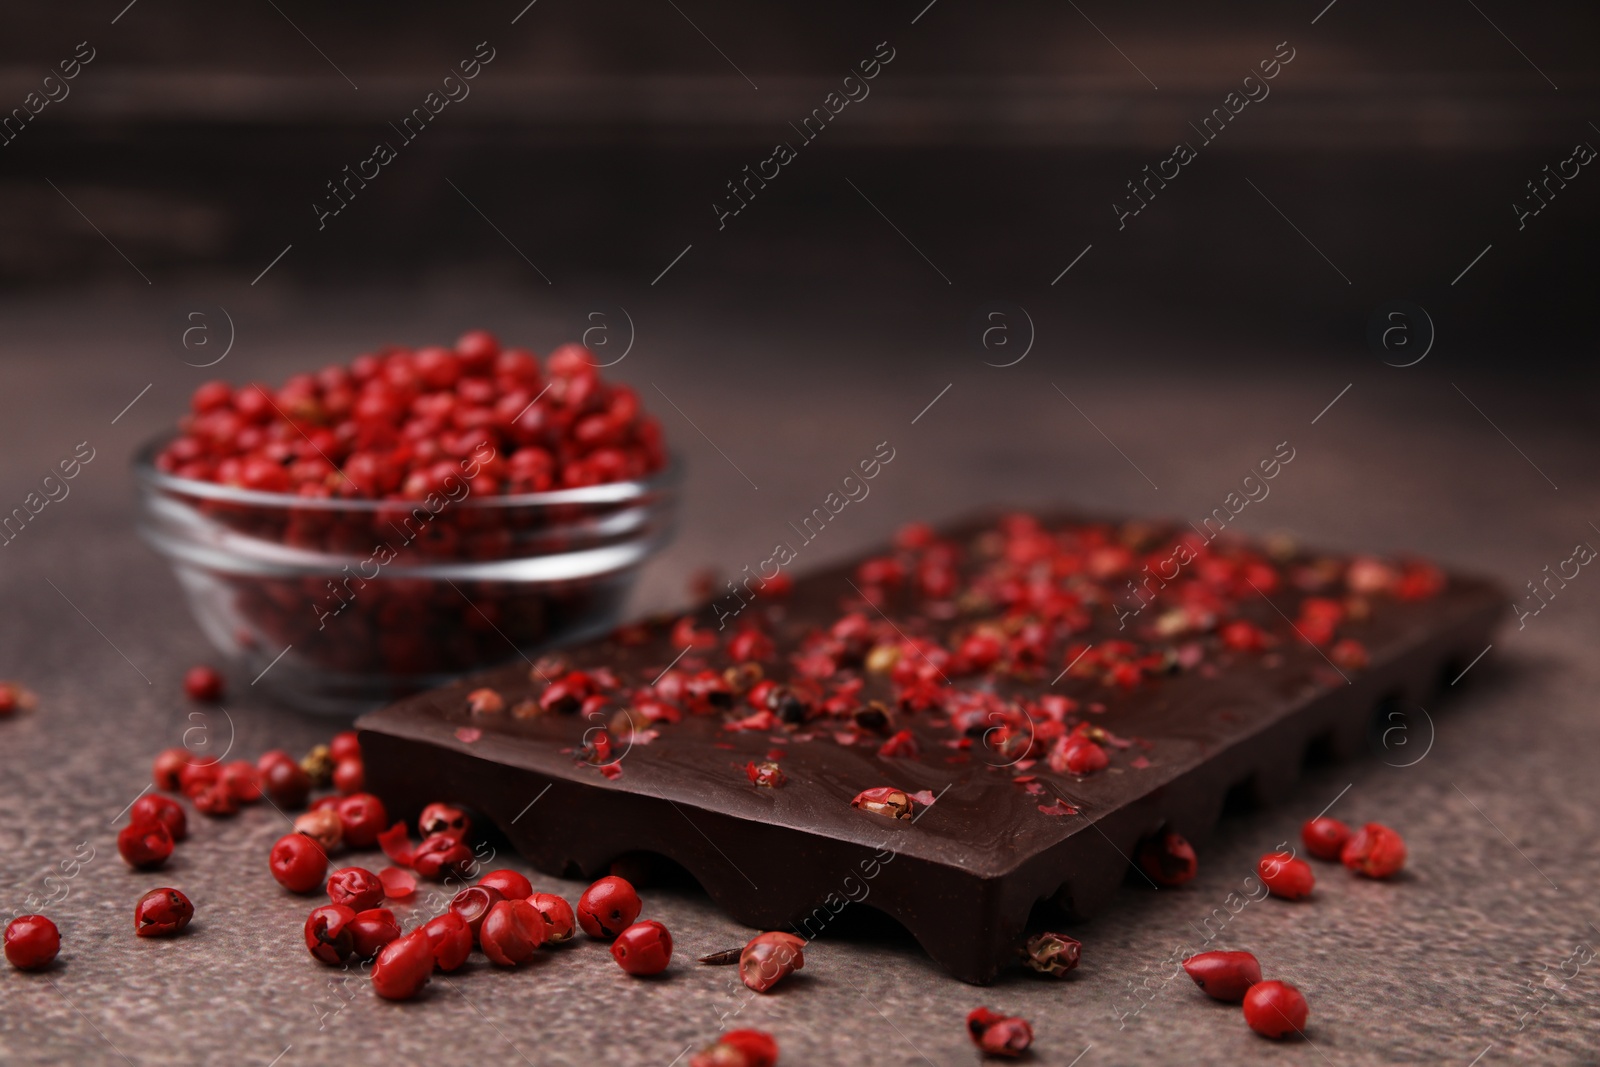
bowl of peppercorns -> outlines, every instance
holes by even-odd
[[[604,381],[590,352],[578,344],[562,345],[543,361],[475,329],[449,347],[389,348],[271,386],[208,382],[197,389],[177,431],[148,442],[134,458],[141,536],[170,563],[204,632],[240,671],[297,706],[346,714],[551,645],[597,636],[615,626],[640,567],[672,537],[680,478],[655,420],[643,412],[632,388]]]

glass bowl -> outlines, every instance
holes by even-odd
[[[172,565],[201,629],[242,674],[294,706],[345,715],[498,663],[614,629],[641,565],[672,538],[681,472],[677,457],[649,478],[582,488],[514,495],[475,496],[466,482],[421,501],[311,499],[170,476],[153,465],[171,435],[148,442],[134,457],[139,533]]]

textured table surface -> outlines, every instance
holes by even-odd
[[[196,714],[179,693],[183,669],[210,656],[169,572],[133,535],[127,456],[173,418],[202,374],[178,362],[176,304],[121,291],[0,304],[0,502],[7,510],[81,440],[96,451],[66,500],[51,504],[0,557],[0,672],[39,691],[39,710],[0,724],[0,887],[9,914],[44,895],[65,939],[59,963],[40,975],[0,968],[0,1061],[7,1063],[634,1063],[667,1067],[726,1024],[772,1030],[788,1064],[967,1064],[977,1061],[961,1019],[981,1003],[1031,1018],[1039,1064],[1140,1063],[1596,1062],[1600,1055],[1600,965],[1567,963],[1577,945],[1600,946],[1600,775],[1595,774],[1598,596],[1581,575],[1522,630],[1511,623],[1451,694],[1366,759],[1311,771],[1284,808],[1229,816],[1201,850],[1201,875],[1184,890],[1158,893],[1129,883],[1114,910],[1071,931],[1085,942],[1083,966],[1065,983],[1014,974],[983,990],[946,979],[907,939],[871,932],[826,937],[810,948],[805,972],[775,995],[751,998],[727,971],[679,962],[661,981],[629,980],[595,943],[579,943],[512,974],[478,962],[408,1005],[389,1004],[307,958],[298,933],[308,904],[283,893],[265,871],[265,851],[286,823],[265,805],[225,822],[194,816],[192,835],[162,874],[131,873],[115,854],[117,816],[148,782],[149,757],[189,736],[252,758],[269,746],[305,750],[336,725],[273,706],[235,677],[223,713]],[[638,302],[639,346],[615,371],[653,399],[690,468],[680,537],[640,583],[640,609],[677,602],[693,567],[756,559],[880,440],[897,448],[896,462],[796,565],[807,568],[881,541],[900,523],[1005,502],[1195,517],[1215,507],[1256,460],[1287,439],[1298,456],[1238,524],[1254,535],[1280,529],[1333,548],[1412,549],[1498,577],[1515,590],[1595,533],[1592,421],[1576,389],[1525,393],[1434,360],[1403,372],[1358,355],[1208,353],[1201,347],[1083,336],[1002,370],[917,332],[935,304],[841,321],[798,309],[773,329],[703,296],[696,306]],[[573,333],[565,310],[466,279],[410,293],[308,297],[267,289],[191,287],[191,299],[225,300],[241,334],[227,376],[270,381],[385,339],[438,340],[479,322],[543,348]],[[1253,902],[1228,921],[1212,946],[1249,949],[1308,995],[1308,1041],[1277,1045],[1253,1036],[1235,1008],[1209,1002],[1165,961],[1202,943],[1202,925],[1253,870],[1254,860],[1328,805],[1345,820],[1381,819],[1405,833],[1412,853],[1405,877],[1380,885],[1322,865],[1311,903]],[[672,927],[680,962],[747,937],[694,892],[650,892],[646,912]],[[156,884],[180,886],[197,904],[187,936],[153,943],[132,936],[131,903]],[[574,897],[581,887],[535,877],[536,884]],[[60,864],[94,854],[65,880]],[[707,435],[665,405],[653,384]]]

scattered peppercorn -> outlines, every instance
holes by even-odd
[[[517,966],[531,959],[535,951],[545,940],[546,926],[539,912],[525,900],[501,900],[495,903],[483,920],[479,934],[480,945],[485,955],[493,962],[502,966]]]
[[[1307,1020],[1308,1010],[1305,998],[1295,986],[1279,981],[1264,981],[1253,984],[1243,998],[1244,1017],[1252,1030],[1269,1038],[1281,1039],[1293,1033],[1302,1033]]]
[[[1043,932],[1028,939],[1022,951],[1023,956],[1029,967],[1038,972],[1056,977],[1063,977],[1077,966],[1080,960],[1082,946],[1079,940],[1055,932]]]
[[[378,836],[387,825],[387,813],[381,800],[371,793],[356,793],[339,799],[333,807],[341,822],[341,836],[346,844],[355,849],[366,849],[377,843]]]
[[[442,803],[432,803],[423,808],[418,820],[418,832],[425,838],[440,834],[452,834],[465,841],[471,830],[472,822],[466,812],[456,806]]]
[[[297,816],[293,822],[294,831],[315,841],[325,853],[331,854],[339,851],[343,844],[343,823],[336,810],[331,807],[319,807]]]
[[[779,1051],[775,1041],[768,1033],[747,1029],[726,1032],[715,1042],[690,1058],[688,1067],[776,1067]]]
[[[1402,836],[1392,829],[1377,823],[1367,823],[1349,839],[1341,853],[1341,862],[1348,868],[1369,878],[1380,879],[1392,877],[1403,868],[1407,855],[1407,850]]]
[[[664,925],[651,919],[631,925],[622,931],[611,944],[611,954],[620,967],[630,975],[645,976],[659,974],[669,966],[672,952],[672,937]]]
[[[1030,1023],[1019,1017],[1005,1016],[986,1007],[978,1007],[967,1016],[967,1030],[973,1042],[987,1055],[1015,1058],[1024,1054],[1032,1043],[1033,1035]]]
[[[328,865],[326,853],[312,838],[300,833],[290,833],[278,839],[269,854],[269,867],[275,879],[288,890],[297,893],[310,893],[321,887]]]
[[[1344,847],[1350,838],[1352,833],[1349,827],[1339,820],[1324,816],[1310,820],[1303,825],[1301,835],[1307,850],[1312,856],[1319,859],[1335,861],[1339,860]]]
[[[351,908],[355,913],[378,907],[384,899],[384,888],[381,879],[372,872],[360,867],[350,867],[334,871],[327,879],[326,890],[331,901]]]
[[[593,883],[581,894],[576,910],[577,921],[586,934],[592,938],[608,940],[613,939],[624,929],[636,921],[642,906],[634,887],[627,880],[617,876],[606,876]]]
[[[1211,951],[1187,958],[1182,963],[1184,970],[1207,995],[1217,1000],[1236,1003],[1241,1002],[1250,988],[1261,981],[1260,965],[1252,953],[1240,951]]]
[[[765,993],[791,972],[804,968],[804,948],[807,942],[798,936],[778,931],[770,931],[759,935],[749,941],[739,955],[739,975],[745,985],[757,993]]]
[[[184,689],[189,698],[198,702],[213,703],[220,701],[224,688],[224,680],[216,670],[208,666],[201,665],[189,668],[184,679]]]
[[[441,880],[450,875],[463,877],[474,861],[472,852],[455,834],[439,833],[427,838],[416,847],[412,856],[412,865],[417,874],[432,880]]]
[[[359,737],[356,731],[350,730],[335,734],[329,743],[329,751],[331,756],[336,762],[348,759],[360,759],[362,755]]]
[[[914,807],[910,798],[904,791],[890,787],[875,787],[860,792],[851,802],[852,806],[867,812],[899,820],[908,820],[912,818]]]
[[[276,806],[286,811],[296,810],[305,806],[312,788],[311,780],[304,770],[288,753],[277,750],[264,755],[257,761],[257,768],[261,775],[263,791]]]
[[[406,1000],[416,995],[429,980],[434,966],[434,947],[428,936],[421,928],[392,941],[379,952],[373,965],[371,975],[375,992],[383,998],[393,1000]]]
[[[472,931],[461,917],[453,912],[447,912],[430,920],[419,928],[431,945],[435,964],[439,970],[446,973],[455,971],[465,964],[473,948],[474,938]]]
[[[181,784],[181,775],[183,768],[191,762],[192,754],[185,748],[172,748],[163,751],[156,757],[153,767],[153,780],[156,788],[170,792],[179,791]]]
[[[39,970],[48,966],[58,955],[61,942],[59,930],[50,919],[41,915],[29,914],[16,917],[7,925],[4,935],[4,952],[8,961],[18,970]]]
[[[347,926],[353,940],[354,956],[364,960],[373,959],[386,945],[400,937],[402,933],[400,925],[393,912],[386,908],[374,908],[358,912]]]
[[[1310,896],[1316,880],[1310,865],[1289,853],[1275,852],[1263,856],[1258,862],[1257,869],[1259,877],[1272,895],[1289,900],[1299,900]]]
[[[746,764],[746,773],[751,783],[759,787],[774,789],[781,787],[786,783],[787,777],[777,761],[767,760],[759,762],[753,761]]]
[[[158,868],[166,862],[173,850],[173,837],[163,822],[152,819],[145,819],[126,826],[118,833],[117,844],[119,853],[128,864],[136,869],[149,870]]]
[[[492,688],[480,688],[472,691],[466,697],[467,708],[470,713],[476,715],[487,715],[499,713],[505,709],[505,701],[502,695]]]
[[[479,885],[495,889],[506,899],[526,899],[533,895],[533,888],[528,879],[517,871],[506,869],[501,869],[484,873],[478,880]]]
[[[0,681],[0,719],[8,718],[18,711],[32,711],[37,705],[37,694],[16,682]]]
[[[154,794],[147,794],[136,800],[129,810],[130,819],[134,823],[153,821],[161,822],[167,829],[174,842],[182,842],[187,836],[187,820],[185,811],[181,805],[167,797]]]
[[[300,765],[307,775],[315,788],[323,788],[331,784],[335,764],[330,749],[327,745],[317,745],[300,761]]]
[[[477,885],[460,890],[451,900],[449,910],[461,918],[468,926],[476,943],[479,939],[483,922],[492,908],[506,898],[497,889],[484,885]]]
[[[1171,888],[1185,884],[1194,878],[1198,871],[1198,861],[1192,846],[1180,835],[1173,831],[1168,830],[1141,841],[1134,858],[1141,871],[1159,886]]]
[[[555,894],[541,893],[534,893],[526,898],[540,913],[547,925],[546,943],[559,943],[571,940],[574,936],[576,919],[572,906],[563,898]]]
[[[348,796],[361,792],[365,787],[364,762],[358,758],[338,760],[334,766],[330,779],[332,785],[341,795]]]
[[[304,927],[304,939],[310,954],[321,962],[331,965],[340,965],[355,955],[355,940],[351,926],[356,918],[355,910],[345,905],[336,903],[315,908],[309,915]]]

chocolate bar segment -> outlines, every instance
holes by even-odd
[[[627,853],[660,853],[688,870],[729,915],[750,926],[816,936],[852,900],[898,920],[951,975],[981,984],[1015,958],[1036,905],[1047,901],[1084,918],[1110,902],[1141,839],[1167,826],[1197,843],[1209,835],[1231,790],[1270,803],[1287,792],[1312,747],[1343,758],[1363,750],[1375,712],[1397,700],[1425,702],[1486,646],[1508,599],[1493,583],[1412,563],[1315,555],[1152,524],[1041,520],[1015,515],[936,532],[910,526],[883,555],[786,583],[753,579],[681,620],[644,623],[530,665],[520,662],[392,705],[360,720],[369,786],[404,818],[435,799],[468,804],[484,813],[539,870],[588,879]],[[483,687],[501,694],[504,710],[474,714],[467,695]]]

